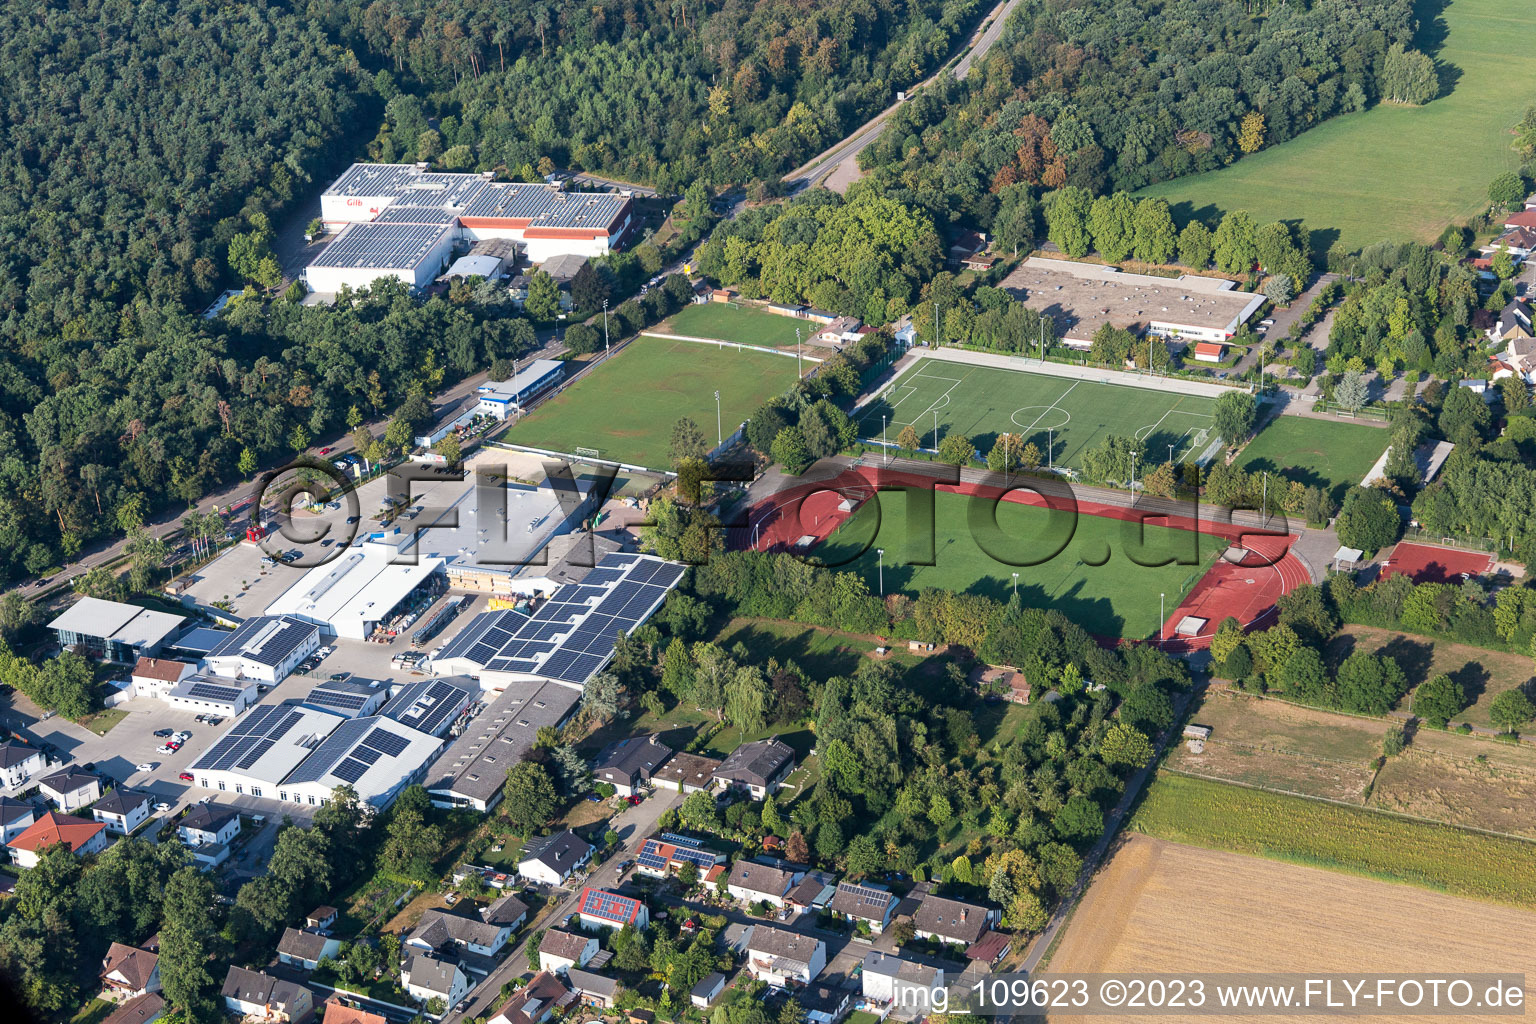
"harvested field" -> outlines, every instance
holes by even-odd
[[[1536,979],[1536,946],[1510,939],[1536,928],[1535,913],[1245,855],[1195,848],[1144,836],[1130,836],[1096,877],[1049,962],[1049,973],[1270,972],[1381,972],[1511,971]],[[1116,1015],[1116,1021],[1169,1021],[1174,1017]],[[1221,1021],[1274,1020],[1256,1015],[1222,1015]],[[1490,1016],[1459,1015],[1438,1020],[1498,1020]],[[1052,1014],[1051,1021],[1089,1021],[1087,1017]],[[1293,1021],[1336,1019],[1309,1016],[1284,1018]]]
[[[1453,824],[1536,838],[1536,747],[1499,742],[1488,738],[1425,728],[1414,729],[1408,749],[1377,772],[1374,765],[1390,720],[1362,718],[1219,690],[1209,692],[1193,720],[1213,729],[1200,754],[1182,744],[1168,756],[1167,767],[1199,776],[1409,814]]]

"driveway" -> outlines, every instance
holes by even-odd
[[[528,972],[527,938],[539,930],[558,925],[577,909],[580,889],[568,891],[556,890],[563,894],[552,907],[522,931],[520,939],[498,967],[471,992],[467,1006],[462,1013],[450,1013],[444,1017],[443,1024],[453,1024],[474,1017],[490,1017],[496,1008],[501,987],[512,979]],[[619,863],[632,858],[639,845],[655,831],[656,823],[665,811],[682,803],[681,793],[659,790],[639,805],[626,808],[613,817],[612,828],[623,837],[614,854],[591,871],[585,885],[612,889],[620,883]]]

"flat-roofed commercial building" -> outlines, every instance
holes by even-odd
[[[209,668],[220,676],[254,680],[269,684],[280,682],[319,647],[319,627],[314,623],[283,615],[262,615],[247,619],[208,653],[206,661]]]
[[[524,403],[554,387],[565,377],[565,363],[559,360],[539,359],[533,361],[507,381],[486,383],[477,388],[479,399],[478,411],[501,421],[519,410]]]
[[[541,263],[552,257],[567,254],[599,257],[617,248],[634,220],[632,200],[614,192],[594,193],[565,192],[558,184],[491,181],[491,175],[431,172],[422,164],[353,164],[321,194],[321,217],[330,226],[425,219],[429,213],[452,218],[453,240],[507,239],[523,244],[530,262]],[[337,243],[349,233],[344,229]]]
[[[558,727],[572,713],[580,699],[579,692],[561,684],[540,680],[511,682],[482,713],[470,721],[462,734],[437,759],[425,785],[433,804],[443,808],[468,807],[483,812],[494,807],[501,797],[507,771],[531,749],[541,727]]]
[[[288,616],[318,625],[323,635],[363,640],[392,618],[396,609],[440,572],[444,562],[440,558],[403,556],[394,545],[370,542],[351,548],[331,561],[312,568],[268,607],[268,614]]]
[[[277,799],[300,804],[322,803],[338,785],[352,786],[362,804],[381,810],[388,807],[403,789],[422,779],[443,742],[434,736],[410,728],[382,715],[347,720],[335,728],[276,788]]]
[[[345,719],[295,702],[258,705],[230,726],[228,730],[194,761],[188,769],[196,784],[204,788],[277,799],[278,787]]]
[[[1171,342],[1223,342],[1229,340],[1265,301],[1263,295],[1236,290],[1235,283],[1226,279],[1187,274],[1175,279],[1122,272],[1114,267],[1031,256],[1005,278],[1000,285],[1028,307],[1052,317],[1065,344],[1078,349],[1090,348],[1094,333],[1107,322],[1117,328],[1155,335]]]
[[[141,657],[153,657],[186,620],[183,616],[151,610],[135,605],[86,597],[82,597],[49,623],[63,649],[77,648],[90,657],[131,664]]]

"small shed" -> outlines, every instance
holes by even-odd
[[[1341,546],[1335,553],[1333,561],[1335,569],[1342,571],[1353,570],[1363,558],[1363,549]]]
[[[1183,637],[1198,637],[1208,623],[1208,619],[1191,615],[1187,615],[1180,619],[1175,629],[1176,634]]]
[[[934,643],[920,640],[909,640],[909,651],[912,653],[930,653],[934,651],[936,646]]]
[[[1191,723],[1184,726],[1182,736],[1187,739],[1193,739],[1204,740],[1208,739],[1212,731],[1210,727]]]
[[[712,972],[696,984],[690,992],[690,998],[693,1005],[702,1008],[709,1008],[723,991],[725,984],[725,976],[719,972]]]

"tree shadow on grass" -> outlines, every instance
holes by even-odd
[[[1448,675],[1453,681],[1461,685],[1467,706],[1475,704],[1486,691],[1488,683],[1491,679],[1491,674],[1480,662],[1470,661]]]
[[[1411,686],[1418,686],[1426,680],[1432,663],[1433,645],[1427,642],[1416,640],[1403,636],[1397,636],[1381,647],[1376,653],[1392,659],[1401,667]]]

